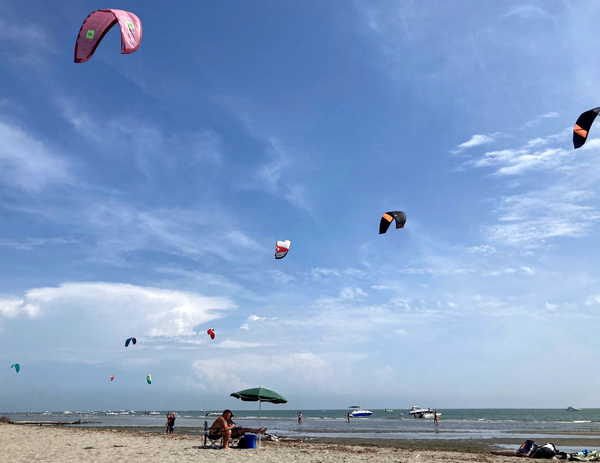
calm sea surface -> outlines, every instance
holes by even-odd
[[[406,410],[371,410],[375,413],[369,418],[356,418],[347,423],[345,417],[346,410],[303,410],[304,424],[298,425],[296,419],[296,410],[269,409],[261,411],[260,417],[257,411],[235,411],[234,421],[241,426],[252,427],[267,427],[273,434],[292,437],[349,437],[411,439],[473,439],[509,437],[523,439],[530,438],[547,441],[553,438],[574,437],[566,433],[600,432],[600,409],[587,409],[573,412],[557,409],[439,409],[443,413],[440,425],[435,426],[431,420],[413,419]],[[142,411],[87,411],[67,413],[56,412],[0,413],[15,420],[71,421],[81,419],[83,427],[147,427],[157,431],[164,426],[166,411],[160,411],[161,415],[149,415]],[[191,411],[181,410],[177,412],[176,429],[180,432],[195,432],[202,429],[206,420],[210,424],[216,417],[207,415],[208,411]],[[589,437],[582,434],[581,438]]]

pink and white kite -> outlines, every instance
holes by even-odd
[[[82,25],[76,40],[74,62],[79,63],[84,62],[89,60],[95,51],[100,42],[113,25],[119,23],[121,34],[121,53],[126,54],[132,53],[140,47],[142,38],[142,25],[140,19],[133,13],[127,11],[116,9],[104,9],[91,12],[84,21]]]

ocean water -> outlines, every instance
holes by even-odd
[[[529,438],[547,441],[558,438],[574,437],[572,433],[581,433],[578,438],[599,438],[585,433],[600,433],[600,409],[586,409],[574,412],[557,409],[439,409],[442,414],[440,425],[436,425],[430,420],[412,418],[405,409],[388,412],[381,410],[370,410],[375,413],[367,418],[354,418],[347,424],[345,416],[347,410],[303,410],[304,422],[301,426],[296,421],[296,411],[271,408],[260,411],[234,411],[236,424],[246,427],[267,427],[271,433],[291,437],[342,437],[396,439],[460,439]],[[81,419],[83,427],[144,427],[154,431],[162,430],[166,420],[165,415],[167,411],[160,411],[161,415],[150,415],[142,411],[74,411],[66,415],[63,411],[54,412],[0,413],[15,420],[71,421]],[[210,416],[207,411],[175,410],[177,414],[176,429],[180,432],[196,432],[202,429],[206,420],[210,425],[217,416]]]

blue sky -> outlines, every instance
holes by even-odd
[[[600,139],[594,138],[574,153],[569,129],[580,112],[598,105],[600,58],[593,50],[600,13],[597,2],[474,2],[345,1],[180,2],[169,8],[149,2],[122,1],[117,7],[135,12],[145,25],[142,48],[132,55],[120,55],[117,30],[111,31],[88,64],[72,63],[74,39],[86,14],[102,5],[87,1],[63,1],[49,9],[43,2],[8,2],[0,19],[0,315],[0,410],[118,408],[193,409],[241,406],[227,394],[247,386],[266,385],[288,396],[290,408],[404,407],[414,403],[435,407],[596,407],[599,312]],[[408,214],[407,228],[377,235],[380,214],[397,208]],[[277,239],[293,240],[288,258],[275,262],[272,247]],[[128,336],[137,336],[139,344],[126,350],[121,344]],[[19,376],[8,368],[16,360],[24,366]],[[214,326],[218,338],[212,343],[204,331]],[[154,377],[152,387],[145,384],[146,373]]]

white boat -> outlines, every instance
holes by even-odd
[[[439,418],[442,414],[442,413],[430,408],[425,408],[414,405],[409,409],[409,414],[416,418],[427,419],[431,419],[435,418],[436,413]]]
[[[577,411],[581,411],[581,409],[570,406],[565,410],[568,411],[572,412]]]
[[[361,410],[359,406],[352,406],[348,408],[352,411],[349,412],[351,417],[356,418],[368,417],[372,415],[373,413],[374,412],[368,410],[362,409]]]
[[[157,411],[151,411],[150,410],[149,415],[160,415],[161,413]]]
[[[67,411],[63,411],[64,416],[65,415],[70,415],[74,413],[71,411],[65,410]]]
[[[390,413],[394,412],[394,410],[392,409],[387,408],[383,410],[385,411],[383,412]]]

